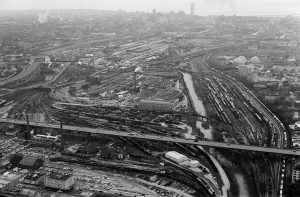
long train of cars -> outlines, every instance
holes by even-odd
[[[265,146],[275,146],[278,141],[278,136],[274,127],[261,112],[261,111],[257,109],[251,101],[242,93],[236,91],[234,87],[220,79],[213,77],[212,79],[205,77],[202,81],[204,84],[203,88],[206,93],[208,99],[214,108],[217,116],[219,120],[227,124],[232,125],[232,122],[226,113],[222,106],[229,108],[232,113],[236,119],[239,119],[241,113],[248,113],[252,115],[258,122],[265,126],[270,134],[269,137],[267,134],[263,139]],[[284,131],[284,141],[287,141],[287,135]],[[247,111],[243,107],[238,103],[242,103],[245,106]],[[243,85],[242,87],[247,91],[250,91]],[[241,102],[236,102],[238,98]],[[287,148],[286,142],[285,144],[284,148]],[[231,96],[234,96],[236,99]]]

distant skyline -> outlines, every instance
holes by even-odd
[[[20,10],[43,9],[87,9],[110,10],[117,10],[121,9],[129,12],[140,11],[151,12],[154,8],[159,12],[168,12],[173,11],[177,12],[181,10],[188,14],[190,13],[190,6],[191,2],[195,2],[195,14],[200,15],[218,15],[222,14],[229,15],[285,15],[294,14],[300,15],[300,0],[196,0],[192,1],[186,0],[0,0],[0,10]]]

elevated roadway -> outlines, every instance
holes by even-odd
[[[122,137],[126,137],[140,139],[160,141],[175,143],[205,146],[218,148],[222,148],[238,150],[251,151],[267,153],[286,155],[293,156],[300,156],[300,151],[295,151],[292,149],[288,149],[270,148],[254,146],[238,144],[227,144],[222,142],[208,141],[195,141],[190,139],[186,139],[175,137],[162,136],[145,134],[137,134],[139,133],[134,134],[122,132],[120,131],[96,128],[79,127],[77,126],[63,125],[62,129],[64,130],[85,132],[93,134],[99,134],[115,136]],[[49,128],[60,129],[60,124],[51,124],[35,122],[29,122],[20,120],[4,119],[0,119],[0,123],[8,123],[22,125],[27,125],[32,126]]]

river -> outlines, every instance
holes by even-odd
[[[191,98],[193,107],[194,107],[196,112],[200,115],[206,116],[206,112],[203,103],[196,94],[195,89],[191,75],[187,73],[183,73],[183,77],[186,85],[188,89],[190,98]],[[227,197],[227,192],[230,188],[230,183],[228,178],[224,170],[219,163],[211,154],[207,152],[201,147],[201,148],[210,158],[218,170],[218,171],[221,176],[222,181],[224,185],[222,186],[223,197]],[[237,172],[233,172],[234,176],[236,177],[240,192],[240,196],[247,197],[249,196],[249,192],[248,192],[246,183],[245,182],[245,176],[241,173]],[[205,129],[201,126],[201,122],[197,120],[196,125],[196,127],[199,128],[202,133],[204,133],[205,137],[205,138],[213,140],[212,139],[212,133],[211,129]],[[220,158],[220,154],[216,157]],[[225,158],[223,158],[223,160],[228,160]]]
[[[191,75],[187,73],[183,73],[184,80],[189,92],[189,95],[192,101],[193,106],[196,112],[200,115],[206,116],[206,112],[203,103],[199,98],[196,93],[195,90]],[[207,152],[201,147],[202,150],[206,152],[206,153],[210,158],[216,167],[218,171],[218,172],[221,176],[222,181],[224,185],[223,185],[222,189],[223,197],[227,197],[227,191],[228,191],[230,187],[230,183],[228,178],[225,172],[219,163],[211,154]],[[212,139],[211,129],[204,130],[206,129],[202,128],[200,120],[199,122],[198,120],[196,124],[197,128],[200,128],[200,131],[204,133],[205,137],[209,138],[207,139]]]
[[[195,91],[195,90],[191,75],[187,73],[183,73],[185,83],[189,91],[190,98],[192,99],[193,105],[195,109],[196,112],[200,115],[206,116],[206,112],[204,106],[202,102],[198,97]]]
[[[247,186],[245,182],[245,175],[241,173],[238,172],[234,173],[234,174],[237,180],[237,182],[239,186],[239,193],[240,191],[239,195],[243,197],[248,197],[250,196],[248,191]]]
[[[206,116],[206,112],[203,103],[199,98],[196,93],[195,90],[191,75],[187,73],[183,73],[184,79],[184,80],[189,91],[189,94],[191,99],[193,103],[193,107],[194,107],[196,112],[200,115]],[[196,123],[196,127],[203,133],[205,138],[212,140],[212,130],[211,128],[207,129],[204,129],[201,124],[201,122],[199,119]]]

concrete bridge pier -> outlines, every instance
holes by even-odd
[[[27,113],[25,117],[26,121],[26,125],[25,136],[25,140],[31,140],[31,137],[30,134],[31,136],[30,132],[29,117],[29,116]]]

